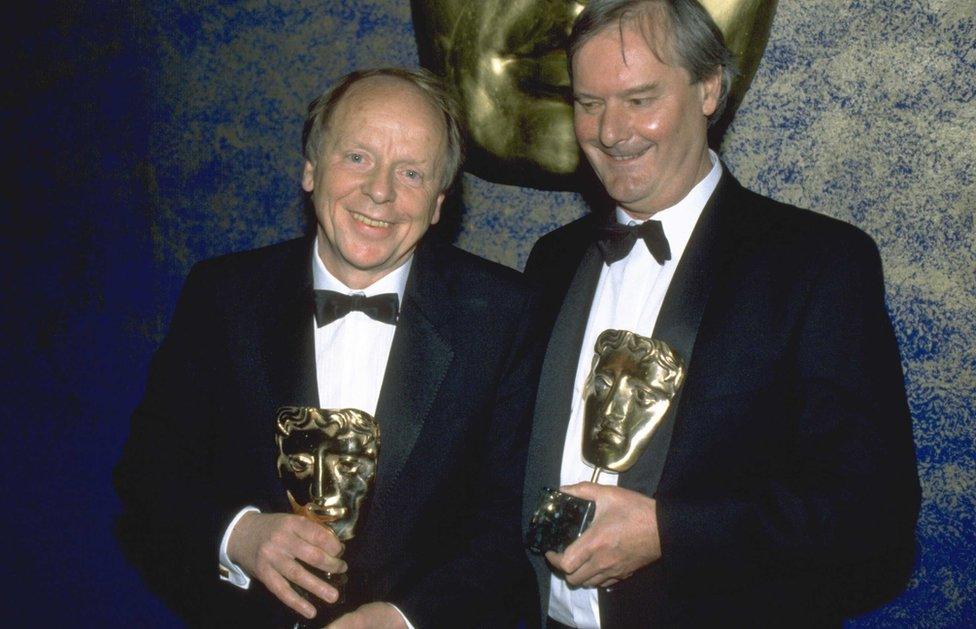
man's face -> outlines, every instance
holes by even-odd
[[[600,355],[593,369],[586,394],[582,451],[584,459],[595,466],[617,472],[628,470],[643,450],[652,432],[667,410],[671,397],[666,379],[670,375],[667,369],[655,362],[642,364],[626,345],[618,348],[609,348]]]
[[[333,430],[319,428],[295,429],[280,440],[278,468],[294,510],[322,524],[328,525],[342,541],[352,538],[360,508],[376,469],[376,450],[364,446],[362,436],[350,431],[336,433],[333,425]]]
[[[371,77],[352,86],[335,109],[316,162],[306,162],[302,182],[304,190],[311,193],[318,224],[319,254],[329,271],[351,288],[365,288],[404,262],[432,223],[437,223],[444,196],[444,169],[447,140],[445,124],[439,112],[412,86],[401,80],[388,77]]]
[[[662,31],[652,33],[662,60],[654,53],[637,20],[629,20],[620,28],[608,27],[584,43],[573,59],[574,127],[581,148],[610,196],[635,218],[645,218],[680,201],[711,168],[707,153],[707,117],[715,111],[720,87],[719,75],[694,84],[686,70],[671,62],[666,36]]]

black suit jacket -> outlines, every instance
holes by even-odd
[[[338,613],[374,599],[394,602],[417,627],[463,625],[505,626],[518,612],[515,589],[525,597],[521,575],[529,573],[519,541],[520,496],[531,406],[541,353],[534,295],[517,273],[444,244],[424,241],[415,253],[376,411],[383,437],[374,487],[344,557],[349,563],[348,603]],[[197,264],[188,278],[166,338],[152,362],[145,398],[133,414],[131,434],[116,473],[116,485],[124,506],[117,528],[123,547],[156,592],[191,623],[209,626],[290,626],[295,618],[255,580],[247,592],[216,580],[219,539],[234,514],[246,504],[281,513],[290,511],[275,468],[274,421],[276,407],[287,404],[318,405],[312,322],[311,240],[303,239]]]
[[[685,387],[635,466],[621,477],[619,485],[655,497],[663,557],[599,596],[603,629],[652,626],[837,624],[842,616],[863,611],[901,590],[912,567],[919,492],[910,422],[897,346],[885,308],[881,264],[875,245],[864,233],[842,222],[775,202],[746,190],[726,171],[700,218],[669,287],[653,335],[675,346],[688,368]],[[540,384],[526,476],[523,522],[528,518],[541,485],[557,486],[573,381],[590,307],[603,262],[593,242],[596,228],[608,218],[592,214],[542,237],[533,249],[525,272],[542,286],[553,326]],[[546,613],[550,572],[544,560],[532,557]]]

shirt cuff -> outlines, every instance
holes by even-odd
[[[230,537],[236,525],[243,516],[249,513],[255,512],[260,513],[259,509],[252,506],[248,506],[239,511],[231,521],[223,535],[219,549],[219,574],[220,580],[228,582],[242,589],[248,589],[251,581],[250,577],[237,565],[230,560],[227,551]]]
[[[387,603],[397,611],[400,615],[404,621],[408,629],[416,629],[409,620],[397,606],[391,603]]]

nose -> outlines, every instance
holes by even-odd
[[[604,107],[599,120],[599,139],[601,144],[605,147],[612,147],[619,143],[628,139],[630,135],[630,123],[629,116],[623,107],[616,103],[608,102]]]
[[[600,414],[604,418],[612,420],[626,417],[629,399],[627,395],[623,392],[619,382],[617,382],[606,397],[600,410]]]
[[[362,192],[367,196],[375,203],[379,204],[391,202],[395,199],[395,191],[392,170],[380,168],[375,168],[364,180],[362,186]]]
[[[335,482],[326,458],[328,453],[323,449],[319,449],[316,453],[316,457],[313,481],[310,487],[310,498],[315,502],[322,504],[328,504],[333,500],[339,496],[338,486]]]

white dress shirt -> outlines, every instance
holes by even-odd
[[[582,443],[584,403],[583,388],[590,371],[597,337],[606,329],[622,329],[650,337],[672,278],[701,212],[717,186],[722,170],[718,156],[709,150],[712,167],[708,174],[678,203],[655,214],[652,220],[660,220],[671,251],[671,259],[659,265],[642,241],[638,240],[626,257],[602,269],[591,306],[575,377],[571,410],[562,457],[560,485],[568,485],[590,480],[593,470],[582,458]],[[553,573],[550,581],[549,616],[570,627],[597,629],[601,626],[597,588],[570,587],[563,578]],[[603,471],[597,482],[606,485],[616,485],[618,474]],[[621,224],[639,224],[621,208],[616,207],[616,217]]]
[[[317,390],[320,408],[356,408],[375,416],[376,410],[396,326],[372,319],[360,311],[354,311],[322,327],[317,326],[313,315],[308,323],[314,330],[315,357]],[[360,294],[370,297],[385,293],[397,293],[402,308],[405,287],[413,259],[411,255],[406,262],[364,289],[355,290],[348,287],[327,270],[318,253],[318,236],[314,242],[311,260],[314,290],[333,290],[347,295]],[[244,589],[250,586],[250,578],[240,567],[230,561],[227,551],[229,539],[235,525],[245,513],[259,511],[254,507],[247,506],[238,513],[225,531],[219,551],[220,578]],[[408,628],[413,626],[407,621]]]
[[[362,312],[354,311],[320,328],[315,327],[315,354],[317,387],[321,408],[356,408],[375,416],[378,400],[396,326],[374,320]],[[363,290],[353,290],[347,287],[327,270],[318,255],[313,255],[313,285],[316,290],[330,290],[346,294],[360,294],[370,297],[385,293],[397,293],[401,304],[412,260],[412,256],[403,264]],[[309,325],[316,326],[313,318]]]

